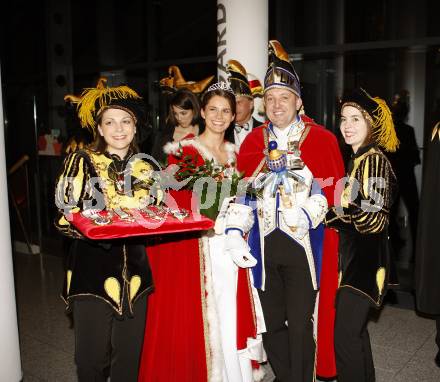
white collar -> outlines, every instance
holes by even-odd
[[[285,137],[294,136],[298,135],[300,133],[304,130],[305,126],[300,116],[297,116],[297,119],[292,123],[290,125],[283,129],[279,128],[273,124],[272,123],[270,124],[269,129],[275,137],[275,138],[283,136]]]

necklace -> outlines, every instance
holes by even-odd
[[[109,165],[107,171],[109,179],[113,182],[116,192],[120,195],[124,195],[125,194],[124,190],[125,180],[127,176],[130,172],[130,168],[128,168],[127,164],[131,156],[129,154],[125,159],[121,160],[117,157],[111,154],[112,161]]]

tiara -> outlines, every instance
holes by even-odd
[[[232,89],[229,85],[229,84],[223,81],[221,81],[216,83],[215,83],[208,87],[207,92],[218,90],[221,90],[226,91],[234,95],[234,93]]]

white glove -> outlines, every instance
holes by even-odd
[[[249,247],[238,230],[230,230],[227,234],[225,240],[225,252],[230,256],[233,261],[238,267],[245,268],[252,267],[256,265],[257,261],[250,253]]]
[[[295,207],[287,208],[280,207],[279,211],[280,209],[284,221],[291,230],[292,230],[294,238],[301,239],[308,233],[310,226],[309,220],[306,214],[303,209],[299,207]]]

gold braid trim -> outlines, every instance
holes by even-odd
[[[376,300],[371,296],[365,292],[349,284],[343,284],[338,287],[338,291],[337,292],[343,288],[349,288],[355,291],[364,296],[373,303],[376,308],[378,308],[382,305],[381,294],[378,294],[378,298]]]
[[[374,205],[370,205],[370,211],[365,210],[361,205],[348,201],[348,207],[352,207],[351,215],[353,224],[359,232],[364,234],[381,232],[388,224],[391,201],[391,193],[392,191],[390,182],[395,176],[387,159],[382,152],[372,149],[355,159],[354,167],[350,175],[350,179],[355,179],[361,184],[360,193],[362,200],[375,201]],[[385,187],[376,187],[374,182],[369,182],[371,180],[383,178],[385,182]],[[383,199],[383,205],[376,207],[376,201],[371,197],[374,195],[380,195]],[[346,195],[351,195],[351,188],[348,194],[343,193]]]
[[[199,263],[200,281],[199,279],[201,290],[201,302],[204,338],[205,352],[206,358],[207,376],[207,380],[209,380],[212,373],[212,356],[210,347],[209,336],[209,323],[207,319],[207,309],[208,311],[207,303],[205,277],[206,270],[206,266],[204,256],[204,246],[202,238],[198,238],[198,253]]]

